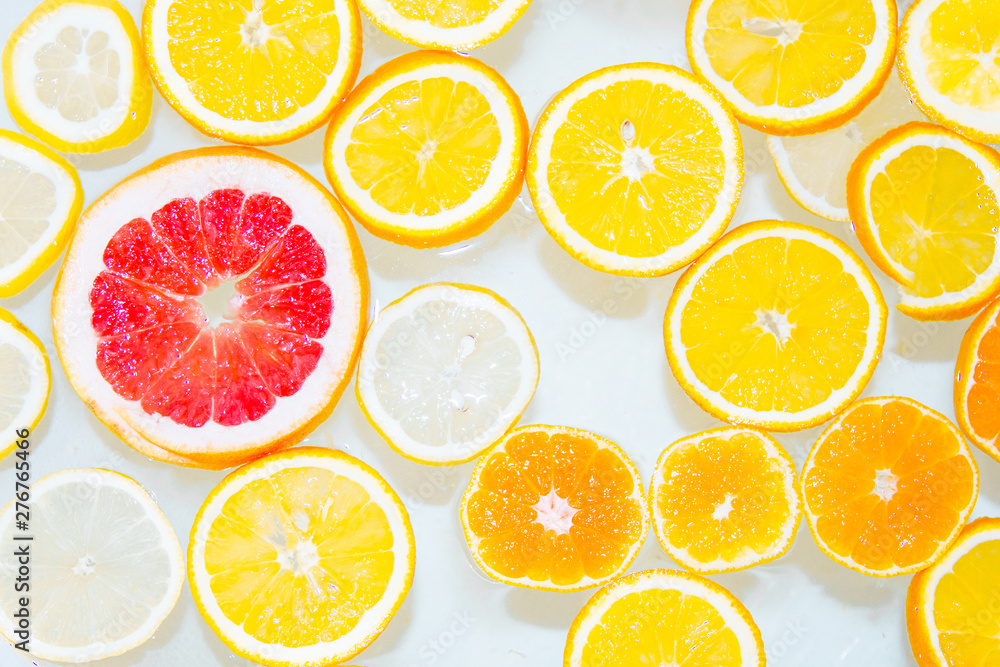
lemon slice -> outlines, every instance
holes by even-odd
[[[361,48],[360,14],[355,0],[147,0],[143,14],[142,33],[146,57],[154,83],[169,104],[192,125],[205,134],[236,143],[259,145],[284,143],[302,136],[322,125],[353,84],[360,66]]]
[[[335,665],[359,653],[383,631],[410,589],[414,567],[414,539],[408,516],[398,496],[376,472],[360,461],[334,450],[305,446],[261,458],[231,473],[210,493],[195,518],[189,542],[188,575],[194,601],[206,622],[235,653],[263,666]]]
[[[51,372],[48,356],[41,342],[9,312],[0,307],[0,377],[5,379],[0,391],[0,459],[7,456],[17,448],[17,442],[23,438],[18,432],[34,430],[45,411],[51,386]]]
[[[779,177],[789,196],[804,209],[814,214],[833,221],[849,222],[850,218],[847,202],[847,176],[851,165],[863,148],[889,130],[911,121],[927,119],[913,102],[897,75],[892,72],[879,95],[861,113],[843,125],[820,133],[796,137],[768,136],[767,143]]]
[[[147,641],[174,607],[184,581],[184,561],[180,544],[170,524],[147,492],[131,478],[112,471],[100,469],[67,469],[41,478],[30,487],[29,530],[16,529],[14,501],[7,504],[0,513],[0,534],[5,545],[0,561],[0,632],[11,642],[23,641],[14,632],[17,619],[11,618],[22,594],[14,589],[20,566],[15,548],[27,545],[32,566],[29,583],[31,621],[28,648],[33,656],[53,661],[81,663],[116,656]],[[32,541],[17,541],[28,534]]]
[[[419,51],[401,56],[383,65],[358,84],[333,119],[325,137],[324,167],[333,189],[355,218],[375,236],[414,247],[436,247],[479,235],[509,209],[520,190],[528,131],[527,121],[517,95],[497,72],[472,58],[441,52]]]
[[[419,287],[382,309],[367,335],[361,353],[356,390],[359,404],[368,421],[393,449],[411,460],[427,464],[447,465],[471,460],[502,437],[525,411],[534,393],[539,377],[538,353],[533,337],[518,312],[510,304],[490,290],[469,285],[438,283]]]
[[[424,2],[420,0],[359,0],[362,10],[369,19],[384,32],[404,42],[427,49],[456,50],[469,50],[493,41],[508,31],[526,10],[531,0],[448,0],[444,2]]]
[[[558,94],[545,110],[532,135],[526,178],[531,199],[542,223],[557,242],[575,258],[594,269],[615,274],[642,276],[662,275],[687,264],[721,236],[736,210],[743,179],[743,148],[734,117],[724,108],[721,98],[692,75],[676,67],[650,62],[604,68],[583,77]]]
[[[59,151],[73,153],[94,153],[127,145],[141,134],[149,122],[152,102],[152,88],[141,57],[138,31],[129,13],[116,0],[49,0],[39,5],[10,35],[3,53],[4,94],[8,108],[19,125]]]
[[[692,69],[722,94],[740,121],[755,129],[774,135],[796,135],[816,133],[839,125],[856,114],[876,96],[892,67],[897,41],[897,10],[895,0],[839,0],[834,4],[812,0],[694,0],[687,18],[686,43]]]

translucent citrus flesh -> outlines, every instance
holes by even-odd
[[[997,242],[997,220],[1000,214],[996,193],[985,183],[982,171],[971,159],[950,148],[935,149],[928,146],[913,146],[889,162],[884,171],[873,178],[870,193],[872,222],[882,247],[893,262],[912,273],[913,281],[905,287],[915,296],[930,298],[947,293],[957,293],[972,285],[993,263]]]
[[[390,5],[402,16],[411,20],[424,21],[437,28],[457,28],[479,24],[502,5],[502,0],[431,0],[427,1],[413,0],[388,0]]]
[[[30,171],[26,166],[14,160],[0,157],[0,229],[0,268],[18,260],[40,239],[51,223],[48,218],[56,210],[56,185],[44,175]]]
[[[307,646],[340,638],[356,627],[364,614],[378,602],[386,591],[394,566],[393,536],[385,513],[359,484],[324,468],[302,467],[281,470],[266,478],[250,482],[230,497],[210,526],[205,547],[204,561],[213,595],[226,618],[263,643],[287,647]]]
[[[831,96],[860,71],[866,59],[866,50],[874,41],[877,22],[871,0],[851,0],[847,2],[831,2],[824,0],[715,0],[708,11],[704,47],[714,72],[733,85],[740,94],[756,106],[802,107]]]
[[[934,592],[933,616],[941,649],[950,665],[994,665],[1000,661],[1000,590],[1000,540],[995,539],[978,544],[959,558],[950,571],[941,578]]]
[[[1000,387],[1000,321],[995,318],[985,330],[976,351],[976,360],[972,376],[973,381],[968,393],[966,405],[969,422],[975,434],[984,442],[1000,442]]]
[[[780,542],[793,509],[787,500],[787,487],[790,480],[784,467],[772,459],[759,438],[746,433],[738,433],[727,436],[707,437],[694,444],[678,445],[656,473],[657,482],[662,482],[658,497],[658,516],[665,519],[663,529],[669,543],[676,548],[686,550],[692,558],[700,562],[733,561],[746,556],[747,549],[760,555],[768,553]]]
[[[870,570],[882,571],[926,562],[953,532],[975,494],[975,475],[969,459],[961,453],[959,441],[943,420],[902,402],[891,402],[884,405],[866,403],[846,414],[839,428],[827,435],[818,448],[804,484],[805,499],[810,512],[815,516],[815,529],[829,550]]]
[[[61,116],[70,121],[83,122],[96,117],[101,111],[114,105],[118,96],[118,79],[121,67],[119,54],[109,47],[109,36],[100,30],[94,32],[82,31],[77,26],[68,26],[59,31],[56,41],[44,44],[34,56],[34,62],[39,71],[35,78],[35,93],[43,104],[58,111]]]
[[[486,97],[471,84],[442,77],[402,83],[388,91],[374,104],[367,108],[351,132],[351,141],[346,148],[345,159],[353,179],[381,207],[393,213],[431,216],[457,207],[483,186],[498,154],[500,143],[500,128]]]
[[[327,84],[327,78],[335,69],[341,35],[340,19],[335,13],[335,0],[171,0],[167,20],[169,58],[174,69],[187,84],[191,92],[204,107],[228,119],[260,122],[282,120],[316,99]]]
[[[30,365],[22,352],[14,346],[9,344],[0,344],[0,377],[6,378],[4,384],[0,389],[0,432],[13,425],[14,420],[19,417],[32,382],[32,373]]]
[[[674,590],[652,589],[627,594],[612,604],[588,635],[580,663],[586,667],[645,667],[649,665],[682,665],[686,667],[737,667],[743,664],[738,638],[715,607],[702,598]]]
[[[723,186],[726,164],[720,131],[707,108],[670,86],[632,79],[607,85],[575,102],[554,135],[546,177],[553,200],[571,228],[597,247],[629,257],[652,257],[684,242],[699,230],[715,208]]]
[[[478,480],[479,486],[468,501],[467,513],[472,534],[479,539],[477,550],[480,556],[493,570],[511,579],[528,578],[535,581],[550,581],[556,585],[573,585],[585,577],[602,578],[612,575],[627,558],[631,548],[642,534],[643,511],[633,496],[635,485],[632,475],[617,453],[599,446],[591,440],[566,434],[550,434],[540,431],[526,431],[509,438],[503,451],[491,454]]]
[[[822,403],[853,377],[864,355],[870,320],[874,315],[855,277],[845,271],[841,260],[827,250],[805,240],[765,237],[744,243],[713,263],[695,286],[681,314],[681,340],[688,362],[698,379],[731,404],[758,411],[799,412]]]
[[[483,309],[465,307],[451,301],[435,300],[422,305],[411,314],[388,327],[379,343],[373,384],[381,404],[408,436],[423,444],[441,446],[453,442],[472,442],[481,434],[495,427],[496,417],[511,403],[521,383],[521,352],[498,317]]]
[[[1000,75],[996,72],[1000,66],[1000,17],[992,0],[947,0],[930,13],[926,28],[922,31],[920,48],[927,61],[927,75],[932,87],[956,104],[974,107],[983,111],[1000,111]]]
[[[213,191],[199,202],[189,198],[172,200],[147,219],[138,218],[122,226],[108,243],[103,256],[105,268],[95,279],[90,294],[92,325],[98,337],[97,366],[103,377],[122,398],[139,401],[146,414],[160,414],[184,426],[199,427],[210,421],[229,426],[257,420],[273,408],[278,398],[296,394],[317,364],[324,348],[318,341],[329,329],[333,308],[332,292],[322,279],[326,273],[325,254],[308,230],[292,223],[293,211],[278,197],[229,189]],[[218,322],[208,317],[205,309],[218,291],[231,295]]]

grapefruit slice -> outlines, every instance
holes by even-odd
[[[333,197],[305,172],[286,161],[253,148],[203,148],[165,157],[118,184],[93,204],[82,216],[56,285],[52,309],[56,349],[74,389],[104,424],[140,453],[176,464],[213,468],[230,467],[299,441],[331,412],[354,367],[368,311],[368,283],[362,251],[345,213]]]

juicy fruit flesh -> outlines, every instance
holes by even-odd
[[[1000,570],[1000,543],[996,539],[978,544],[957,560],[951,571],[942,577],[935,590],[933,616],[941,648],[950,665],[992,665],[1000,655]]]
[[[14,346],[9,344],[0,344],[0,377],[4,378],[4,383],[0,387],[0,433],[14,424],[14,420],[18,418],[20,414],[31,385],[31,370],[28,362],[23,353]]]
[[[738,638],[715,607],[702,598],[667,589],[651,589],[627,594],[613,603],[588,635],[580,663],[586,667],[640,667],[670,665],[689,667],[738,667],[743,664]]]
[[[380,403],[408,436],[425,445],[440,446],[453,442],[475,442],[479,436],[495,428],[497,415],[502,414],[516,394],[521,382],[521,354],[516,343],[509,337],[502,321],[487,310],[465,307],[449,301],[437,300],[421,305],[413,314],[394,323],[387,329],[378,346],[374,384]]]
[[[411,20],[424,21],[437,28],[459,28],[480,23],[502,5],[502,0],[432,0],[428,2],[424,0],[388,0],[389,4],[402,16]]]
[[[485,96],[471,84],[442,77],[402,83],[388,91],[374,104],[367,108],[351,131],[351,139],[346,149],[345,160],[352,178],[381,207],[392,213],[431,216],[453,209],[466,201],[483,186],[498,155],[501,137],[498,123]]]
[[[994,318],[993,322],[986,329],[976,351],[976,360],[972,372],[973,380],[966,399],[969,421],[975,434],[984,442],[1000,443],[1000,320]]]
[[[317,98],[336,67],[341,36],[340,18],[335,14],[335,0],[171,0],[167,18],[168,50],[171,63],[200,104],[228,119],[260,122],[284,120]]]
[[[982,171],[972,160],[951,148],[934,148],[927,146],[913,146],[885,165],[885,170],[873,179],[869,193],[873,222],[882,247],[893,262],[912,274],[913,278],[905,287],[916,296],[929,298],[960,291],[971,286],[993,263],[996,251],[1000,206],[995,192],[986,184]]]
[[[821,404],[853,377],[865,353],[870,320],[874,315],[855,277],[845,271],[841,259],[807,240],[765,237],[744,243],[713,263],[699,280],[681,314],[681,340],[688,362],[699,380],[731,404],[757,411],[799,412]]]
[[[733,85],[742,96],[756,106],[802,107],[828,98],[859,73],[866,59],[866,51],[874,41],[877,22],[871,0],[853,0],[849,2],[830,2],[826,0],[714,0],[707,14],[707,27],[703,44],[714,72]]]
[[[726,161],[719,129],[706,107],[670,86],[635,80],[613,83],[578,100],[569,110],[566,121],[555,131],[546,176],[551,197],[571,228],[599,248],[630,257],[654,257],[684,242],[697,232],[714,211],[725,180]]]
[[[994,112],[1000,110],[1000,75],[996,72],[1000,66],[1000,17],[992,0],[948,0],[931,12],[927,25],[920,37],[920,48],[927,61],[927,75],[933,87],[956,104]]]
[[[28,250],[45,232],[50,224],[48,218],[56,210],[56,185],[44,175],[31,171],[24,165],[8,158],[0,157],[0,268],[9,265],[23,256]]]
[[[275,406],[277,399],[295,394],[316,366],[324,348],[319,342],[330,326],[333,304],[331,290],[322,279],[326,272],[325,254],[308,230],[293,223],[293,211],[279,198],[261,192],[247,196],[238,189],[214,190],[200,201],[176,198],[155,212],[149,220],[137,218],[119,228],[104,250],[105,270],[96,276],[90,295],[93,328],[98,337],[97,366],[105,380],[125,399],[139,402],[147,414],[159,414],[185,426],[200,427],[210,420],[228,427],[259,419]],[[212,327],[198,300],[209,291],[233,280],[237,298],[231,302],[228,321]]]
[[[264,479],[247,484],[226,501],[209,529],[204,557],[212,592],[224,615],[251,636],[264,643],[291,648],[333,641],[348,633],[381,598],[387,588],[394,568],[393,537],[386,515],[360,484],[324,468],[301,467],[282,470]]]
[[[926,562],[952,533],[973,498],[975,487],[973,465],[961,451],[959,442],[943,418],[925,414],[915,407],[901,402],[891,402],[884,405],[872,403],[861,405],[847,414],[839,428],[828,435],[820,445],[804,483],[805,500],[810,511],[815,517],[815,529],[830,550],[868,569],[882,571]]]
[[[526,431],[509,438],[503,451],[491,455],[478,479],[479,487],[469,498],[467,512],[471,532],[478,541],[478,554],[491,568],[506,577],[563,585],[575,584],[585,577],[604,578],[614,573],[628,557],[630,549],[642,534],[642,510],[634,497],[635,485],[630,471],[615,452],[601,447],[592,440],[568,434]]]
[[[48,107],[56,109],[64,119],[76,122],[88,121],[98,116],[100,112],[113,106],[118,98],[118,79],[121,67],[120,54],[109,46],[109,35],[99,30],[93,32],[73,26],[68,26],[59,31],[56,41],[44,44],[33,57],[38,72],[35,77],[35,92],[39,100]]]
[[[792,510],[785,490],[791,480],[784,469],[770,458],[759,437],[744,432],[724,437],[710,437],[688,446],[680,446],[655,474],[660,484],[658,514],[666,519],[664,532],[671,546],[687,551],[698,562],[711,562],[719,559],[731,562],[746,556],[748,550],[757,554],[768,554],[781,540]]]

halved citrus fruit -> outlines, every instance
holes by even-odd
[[[906,621],[911,649],[920,667],[946,667],[985,666],[995,664],[1000,647],[1000,519],[983,517],[969,524],[941,560],[915,575],[909,585],[906,602]]]
[[[43,477],[30,486],[30,512],[24,511],[12,500],[0,512],[0,535],[5,546],[0,557],[0,631],[11,644],[26,641],[31,656],[61,662],[83,663],[119,655],[149,640],[176,604],[184,581],[184,555],[171,525],[147,491],[129,477],[104,469],[67,469]],[[24,606],[19,600],[28,597],[29,623],[28,631],[14,612]],[[19,528],[21,521],[27,521],[30,529]],[[29,574],[24,575],[26,552]],[[28,588],[14,586],[27,583]]]
[[[82,216],[56,284],[52,307],[56,347],[72,386],[103,423],[141,453],[184,465],[226,468],[299,441],[329,414],[351,375],[367,317],[368,285],[364,257],[349,220],[332,196],[305,172],[286,161],[255,149],[207,148],[167,156],[121,182],[94,203]]]
[[[45,412],[51,387],[51,372],[48,356],[42,344],[35,335],[6,310],[0,307],[0,377],[4,378],[3,386],[0,390],[0,460],[18,448],[18,441],[26,439],[24,432],[30,433],[37,426]]]
[[[828,426],[810,451],[801,475],[806,518],[817,545],[834,561],[866,575],[886,577],[916,572],[938,560],[960,532],[975,505],[979,484],[978,469],[967,444],[957,429],[944,416],[909,398],[881,397],[857,401]]]
[[[514,586],[555,591],[574,591],[600,585],[624,572],[635,558],[645,538],[649,522],[646,496],[636,467],[618,445],[587,431],[561,426],[531,425],[513,429],[480,459],[462,499],[460,515],[466,540],[476,563],[489,577]]]
[[[448,0],[444,2],[423,2],[419,0],[359,0],[361,8],[367,17],[384,32],[404,42],[426,49],[438,49],[450,51],[467,51],[495,40],[508,31],[526,10],[531,0]]]
[[[756,667],[765,665],[766,658],[761,633],[749,612],[739,600],[719,584],[699,576],[676,571],[660,569],[642,571],[623,576],[598,591],[577,615],[570,628],[564,654],[563,667],[644,667],[652,665],[682,665],[686,667]]]
[[[958,425],[971,442],[1000,462],[1000,298],[975,319],[964,336],[957,359],[954,392],[955,407]]]
[[[76,169],[60,155],[40,143],[14,132],[0,129],[0,298],[12,296],[23,290],[52,264],[64,248],[82,207],[83,191]]]
[[[986,143],[1000,143],[1000,85],[998,43],[1000,39],[1000,17],[992,0],[915,0],[904,16],[900,30],[899,57],[900,72],[907,87],[922,110],[935,121],[974,140]]]
[[[437,283],[418,287],[382,309],[367,334],[360,356],[356,392],[359,405],[367,420],[395,451],[414,461],[434,465],[448,465],[471,460],[502,437],[525,411],[533,395],[539,378],[538,352],[533,337],[518,312],[506,301],[490,290],[475,286],[450,283]]]
[[[667,308],[664,329],[667,356],[673,374],[687,394],[710,414],[735,424],[780,431],[800,430],[827,421],[861,393],[877,365],[885,338],[887,308],[877,284],[860,258],[841,241],[818,229],[790,222],[758,221],[732,230],[686,270],[676,285]]]
[[[900,285],[899,311],[920,320],[957,320],[974,314],[1000,292],[1000,253],[997,246],[1000,235],[996,220],[1000,217],[1000,155],[994,149],[972,142],[934,124],[914,122],[888,132],[860,153],[848,175],[848,203],[858,238],[873,262]]]
[[[792,199],[807,211],[830,220],[849,223],[850,216],[847,206],[847,176],[852,164],[862,149],[889,130],[911,121],[927,119],[913,103],[898,76],[892,72],[880,93],[861,113],[843,125],[820,133],[796,137],[768,136],[767,143],[779,177],[786,191]]]
[[[142,60],[139,36],[130,13],[114,0],[48,0],[38,5],[8,38],[3,54],[4,94],[8,108],[17,124],[59,151],[71,153],[95,153],[123,146],[138,138],[151,120],[152,87]]]
[[[638,63],[605,68],[586,75],[559,93],[547,106],[533,132],[526,175],[530,196],[541,222],[557,242],[576,259],[595,269],[614,274],[642,276],[664,275],[687,264],[721,236],[736,210],[744,174],[742,142],[735,120],[716,93],[687,72],[676,67],[654,63]]]
[[[672,559],[689,570],[705,574],[735,571],[773,560],[783,555],[790,548],[802,516],[802,509],[794,462],[781,445],[769,434],[748,429],[721,427],[680,439],[666,448],[658,459],[650,487],[650,501],[655,534],[662,547]]]
[[[202,133],[236,143],[259,145],[283,143],[300,137],[322,125],[353,85],[359,70],[362,46],[360,14],[355,0],[147,0],[143,13],[142,34],[145,56],[154,83],[171,107]]]
[[[823,131],[841,124],[857,113],[877,95],[893,66],[897,39],[897,10],[895,0],[840,0],[834,5],[813,0],[693,0],[687,17],[686,46],[692,69],[721,93],[740,121],[757,130],[774,135],[801,135]]]
[[[326,135],[323,167],[339,199],[367,230],[380,238],[415,247],[438,247],[466,239],[481,233],[509,209],[521,188],[528,131],[528,124],[518,96],[496,71],[472,58],[444,52],[418,51],[398,57],[375,70],[358,84],[331,122]]]
[[[188,550],[188,578],[198,611],[217,635],[235,653],[261,665],[288,667],[337,664],[361,652],[383,631],[400,606],[411,585],[414,569],[414,539],[407,512],[393,489],[369,466],[337,450],[304,446],[264,457],[232,472],[210,493],[193,521]]]

